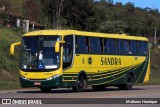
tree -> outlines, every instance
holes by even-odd
[[[122,21],[105,21],[107,22],[103,22],[100,26],[100,29],[99,27],[100,32],[109,33],[125,33],[125,31],[127,27],[126,23]]]
[[[43,11],[47,17],[45,18],[48,19],[49,19],[49,21],[51,24],[51,26],[49,27],[54,28],[60,28],[61,22],[60,23],[61,18],[61,14],[64,8],[64,7],[68,2],[68,0],[40,0],[41,4],[43,8]]]
[[[10,21],[10,16],[9,18],[8,14],[10,14],[11,7],[10,9],[11,5],[11,1],[9,0],[0,0],[0,24],[2,24],[2,26],[3,26]]]
[[[132,15],[136,12],[134,11],[135,7],[134,9],[134,3],[130,2],[129,2],[125,4],[126,8],[127,8],[129,13]]]
[[[93,24],[95,20],[93,8],[93,3],[92,5],[93,1],[91,0],[68,0],[68,4],[66,5],[62,15],[63,15],[63,17],[66,21],[66,26],[68,26],[70,28],[82,30],[88,30],[90,29],[90,31],[94,27],[89,28],[91,27],[89,25],[92,23]]]
[[[120,7],[122,7],[123,6],[121,2],[116,2],[115,6]]]
[[[24,16],[29,19],[33,21],[38,21],[38,18],[39,20],[42,15],[40,5],[38,1],[36,0],[32,1],[34,0],[25,0],[25,2],[23,4],[23,16]]]

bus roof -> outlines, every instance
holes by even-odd
[[[110,34],[104,33],[88,32],[84,31],[70,30],[41,30],[37,31],[29,32],[23,35],[24,36],[40,36],[49,35],[47,36],[52,35],[59,35],[63,36],[70,35],[76,35],[83,36],[98,37],[113,38],[124,39],[135,40],[148,41],[148,39],[144,37],[138,36],[131,36],[124,34]]]

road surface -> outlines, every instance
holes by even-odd
[[[24,98],[36,98],[34,99],[43,98],[54,98],[51,100],[57,101],[57,103],[65,102],[71,104],[58,104],[58,107],[75,107],[75,105],[71,103],[74,102],[76,102],[78,98],[81,99],[85,99],[85,102],[81,101],[77,102],[76,107],[85,107],[83,106],[92,107],[98,107],[96,106],[102,107],[106,107],[110,105],[113,107],[122,107],[126,106],[133,107],[137,106],[137,107],[141,106],[142,107],[156,107],[160,106],[160,90],[160,85],[154,85],[150,86],[134,86],[132,90],[118,90],[118,88],[114,87],[107,87],[105,91],[94,91],[90,88],[86,90],[84,91],[86,92],[72,92],[72,90],[70,89],[54,89],[50,92],[52,93],[41,93],[39,89],[37,88],[28,88],[12,90],[0,90],[0,98]],[[114,104],[115,101],[115,103],[125,99],[129,99],[130,100],[134,99],[135,100],[137,99],[138,101],[141,100],[145,99],[150,100],[157,100],[157,103],[159,103],[159,104],[137,104],[137,102],[132,104],[131,103],[127,104]],[[114,103],[112,104],[96,104],[96,100],[98,103],[98,100],[104,101],[108,101],[110,103]],[[2,106],[7,107],[17,107],[17,105],[0,105],[0,107]],[[46,107],[49,107],[53,105],[47,104]],[[28,107],[28,105],[23,105],[23,107]],[[45,105],[40,105],[42,106],[38,106],[38,107],[42,107]],[[90,103],[88,104],[87,105],[87,100]],[[32,107],[35,107],[35,105],[32,105]],[[70,99],[72,100],[67,100]]]

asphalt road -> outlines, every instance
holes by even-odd
[[[43,98],[54,98],[52,99],[46,99],[48,100],[52,100],[49,102],[55,102],[59,104],[54,104],[52,105],[48,104],[44,106],[46,107],[50,107],[54,105],[60,107],[75,107],[74,101],[75,103],[76,101],[76,107],[104,107],[108,106],[117,107],[122,107],[126,106],[133,107],[137,106],[138,107],[147,107],[158,107],[160,106],[160,85],[154,85],[152,86],[134,86],[132,90],[118,90],[118,88],[112,87],[107,87],[105,91],[94,91],[90,88],[86,90],[84,91],[86,92],[72,92],[72,90],[70,89],[54,89],[50,92],[52,93],[41,93],[39,89],[37,88],[28,88],[12,90],[0,90],[0,98],[25,98],[36,98],[34,99]],[[130,101],[136,100],[138,101],[145,100],[147,99],[148,101],[150,100],[152,101],[153,100],[158,102],[159,104],[149,104],[144,103],[142,104],[137,104],[137,101],[135,104]],[[2,106],[7,107],[16,107],[19,105],[0,105],[0,107]],[[125,104],[123,103],[128,99],[131,103]],[[103,104],[103,101],[108,103],[112,103],[110,104]],[[28,105],[23,105],[23,107],[28,107]],[[43,107],[44,105],[40,105],[37,107]],[[78,97],[80,100],[77,102]],[[32,105],[32,107],[35,107],[35,105]],[[122,100],[122,104],[119,104],[121,102]],[[69,103],[70,104],[65,104],[65,103]],[[118,104],[114,104],[115,103],[116,103]],[[62,105],[61,103],[62,101]]]

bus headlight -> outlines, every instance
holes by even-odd
[[[57,78],[61,76],[58,74],[55,75],[50,77],[45,80],[49,80]]]
[[[20,77],[26,80],[28,80],[26,77],[22,76]]]

